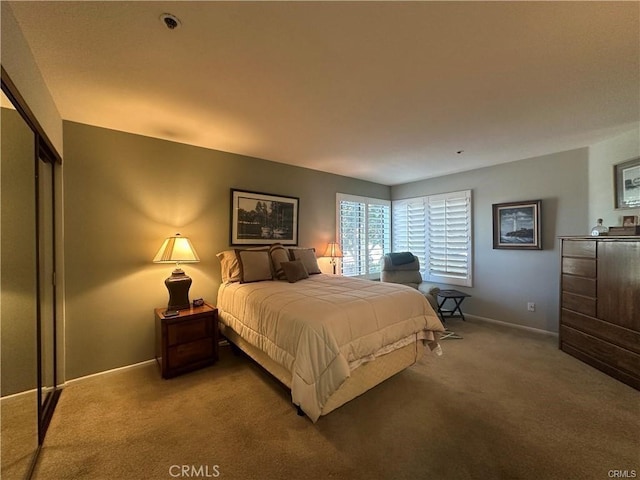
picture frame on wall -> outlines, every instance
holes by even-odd
[[[269,245],[277,242],[283,245],[298,245],[299,198],[287,196],[241,190],[231,188],[230,235],[230,245]]]
[[[493,249],[542,250],[541,223],[541,200],[533,200],[494,204],[492,205],[493,213]]]
[[[640,158],[636,158],[616,165],[614,165],[614,174],[615,208],[620,209],[640,208]]]

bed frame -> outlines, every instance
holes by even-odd
[[[325,415],[336,409],[401,371],[416,363],[424,355],[425,347],[420,339],[416,341],[390,353],[378,357],[373,361],[367,362],[352,371],[350,376],[328,399],[322,407],[321,416]],[[228,326],[220,323],[220,332],[233,345],[238,348],[263,368],[288,389],[291,390],[291,373],[281,365],[274,361],[266,354],[246,341]],[[305,413],[296,405],[299,415]]]

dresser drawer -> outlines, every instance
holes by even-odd
[[[177,368],[197,362],[201,360],[205,360],[212,359],[214,348],[214,342],[212,338],[206,338],[192,342],[182,344],[168,348],[168,368]]]
[[[613,344],[640,355],[640,333],[626,328],[563,308],[561,311],[561,324],[574,329],[609,342]]]
[[[562,343],[572,347],[605,364],[613,368],[631,375],[636,378],[640,378],[640,355],[626,349],[617,346],[588,334],[573,329],[567,326],[562,326],[560,332]]]
[[[569,274],[591,278],[596,278],[596,259],[576,258],[562,258],[562,273]]]
[[[596,258],[596,241],[580,240],[565,240],[563,243],[563,250],[562,252],[563,256],[570,256],[581,257]]]
[[[176,323],[171,323],[167,325],[167,340],[169,346],[189,342],[211,336],[211,330],[212,316],[203,317],[203,318],[187,321],[183,321]]]
[[[587,297],[564,292],[562,294],[562,307],[566,309],[572,310],[586,315],[596,317],[596,299],[591,297]]]
[[[563,274],[562,277],[562,291],[590,297],[596,297],[596,278],[588,278]]]

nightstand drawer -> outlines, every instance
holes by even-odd
[[[171,378],[193,370],[207,366],[216,362],[218,358],[218,325],[217,320],[218,312],[215,307],[205,302],[204,305],[181,310],[177,316],[165,317],[166,308],[155,308],[156,336],[156,357],[163,378]]]
[[[167,324],[167,338],[169,346],[191,342],[206,337],[211,337],[211,316],[191,321],[182,321],[178,323]]]
[[[203,360],[211,359],[214,351],[214,343],[212,338],[205,338],[200,340],[175,346],[168,349],[168,368],[178,368]]]

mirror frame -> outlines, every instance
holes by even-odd
[[[54,384],[54,389],[43,398],[42,365],[42,323],[40,307],[37,311],[36,339],[37,345],[37,374],[38,428],[38,451],[35,456],[29,476],[31,475],[40,448],[44,441],[46,433],[62,390],[58,387],[57,376],[57,341],[56,337],[57,329],[55,298],[54,294],[53,336]],[[62,165],[62,158],[58,152],[8,74],[2,65],[0,68],[1,88],[28,126],[33,132],[35,136],[34,162],[44,161],[53,165]],[[40,303],[39,277],[41,267],[37,265],[38,286],[36,302]],[[38,241],[38,233],[36,229],[36,244]],[[36,185],[36,197],[38,195]]]

